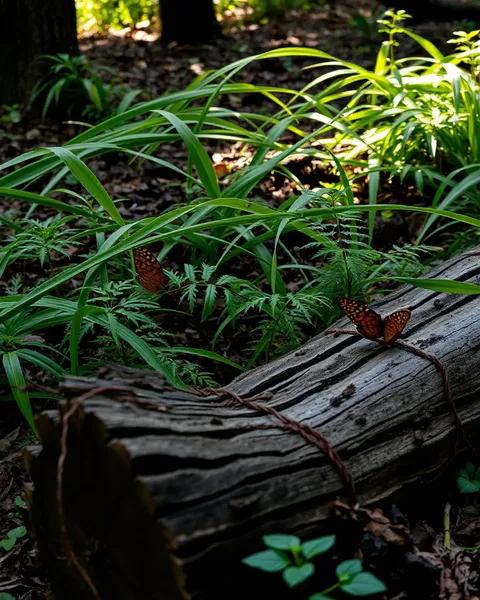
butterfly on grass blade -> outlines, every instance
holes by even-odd
[[[392,313],[384,318],[372,309],[360,302],[346,298],[340,298],[338,301],[340,307],[344,312],[356,326],[360,334],[368,339],[374,340],[378,340],[383,337],[385,343],[392,343],[400,336],[408,321],[411,315],[411,309],[401,309]]]
[[[165,285],[165,276],[161,264],[151,251],[146,247],[135,248],[133,252],[135,266],[137,273],[136,281],[147,291],[154,293],[159,292]]]

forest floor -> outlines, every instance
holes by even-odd
[[[226,37],[213,44],[193,47],[161,46],[144,32],[131,37],[105,36],[82,37],[79,47],[88,57],[112,68],[121,82],[135,89],[145,90],[144,99],[153,98],[166,92],[183,89],[198,75],[210,69],[216,69],[236,60],[276,48],[304,46],[322,49],[335,56],[371,67],[374,63],[380,40],[371,38],[350,22],[360,10],[366,15],[377,4],[370,0],[338,0],[334,9],[320,8],[308,13],[292,12],[263,24],[247,23],[240,26],[230,22]],[[128,197],[131,202],[120,207],[122,217],[132,220],[156,215],[172,204],[183,200],[184,188],[159,166],[146,163],[140,169],[116,155],[92,160],[88,164],[113,197]],[[10,531],[22,525],[22,491],[29,480],[22,463],[22,448],[33,441],[31,433],[21,420],[15,404],[0,402],[0,540]],[[28,536],[23,536],[8,551],[0,549],[0,594],[9,593],[18,600],[32,600],[48,594],[48,582],[36,560],[35,548]],[[19,123],[9,123],[6,119],[0,126],[0,164],[36,147],[61,145],[81,130],[78,126],[51,120],[27,119]],[[274,85],[299,89],[312,80],[312,73],[298,69],[298,63],[280,59],[252,63],[243,73],[242,80],[260,85]],[[413,241],[418,227],[418,217],[396,215],[387,221],[377,218],[375,243],[381,248]],[[414,542],[419,550],[435,553],[442,531],[442,523],[421,520],[409,524],[414,534]],[[463,530],[463,543],[467,546],[478,544],[479,532],[475,524],[480,514],[477,504],[469,499],[452,529]],[[273,175],[258,186],[256,194],[275,205],[294,193],[288,180]],[[452,31],[463,27],[461,23],[427,23],[412,26],[414,30],[444,49]],[[206,146],[213,160],[236,169],[249,158],[237,145]],[[438,598],[438,570],[432,575],[429,563],[418,559],[402,576],[433,580],[419,598]],[[228,98],[230,108],[253,112],[263,110],[261,95]],[[189,325],[176,335],[176,344],[203,346],[205,333]],[[391,185],[382,192],[384,201],[400,194],[408,201],[423,201],[416,192],[406,187]],[[295,168],[305,184],[310,177],[312,187],[319,180],[318,165],[300,161]],[[180,145],[165,146],[160,151],[181,167],[187,154]],[[235,361],[235,347],[245,343],[244,331],[219,341],[229,348],[229,356]],[[458,575],[451,566],[451,599],[464,598],[457,582]],[[20,202],[2,199],[0,210],[16,210],[22,215],[26,209]],[[32,286],[40,273],[34,271],[24,275]],[[397,581],[395,598],[414,597],[399,589]],[[413,42],[407,39],[401,51],[406,54],[412,50]],[[385,561],[386,548],[378,548],[379,560]],[[50,216],[49,210],[39,210],[35,218]],[[399,522],[408,522],[397,511]],[[179,266],[167,261],[167,268]],[[357,192],[362,200],[361,183]],[[245,268],[241,276],[249,277]]]

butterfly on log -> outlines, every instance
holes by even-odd
[[[163,289],[165,285],[165,276],[161,264],[152,252],[146,247],[140,247],[133,250],[134,262],[137,273],[136,281],[148,292],[157,293]]]
[[[365,338],[377,341],[382,338],[388,344],[393,343],[400,336],[406,325],[411,315],[411,309],[407,308],[396,311],[383,318],[382,316],[366,305],[360,302],[346,298],[339,298],[338,303],[343,312],[347,315],[357,328],[358,332]]]

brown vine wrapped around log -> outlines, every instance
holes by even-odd
[[[241,564],[241,558],[261,549],[262,533],[295,533],[306,539],[322,534],[327,525],[329,501],[345,496],[343,482],[325,455],[296,432],[272,428],[276,419],[247,408],[225,405],[226,397],[204,397],[167,387],[157,373],[109,366],[95,379],[67,377],[64,383],[65,394],[72,397],[91,392],[69,422],[63,480],[63,517],[73,552],[103,599],[184,598],[181,563],[188,593],[195,598],[259,597],[251,583],[257,574]],[[439,373],[431,363],[400,348],[386,348],[359,337],[322,335],[277,361],[246,373],[227,386],[242,397],[272,392],[271,400],[260,400],[289,418],[318,430],[330,441],[353,477],[361,505],[369,505],[396,492],[420,488],[421,480],[437,474],[454,455],[456,430]],[[466,437],[473,446],[480,447],[479,360],[480,336],[480,297],[450,295],[404,286],[374,306],[383,315],[405,305],[414,310],[403,336],[411,344],[436,356],[449,373],[452,391]],[[27,460],[33,481],[31,520],[43,561],[47,564],[56,596],[73,600],[94,597],[65,548],[58,521],[56,482],[61,426],[58,413],[49,412],[38,419],[42,450],[31,452]],[[477,255],[462,255],[437,268],[430,276],[479,283],[480,265]],[[334,326],[343,327],[348,322],[344,318]]]

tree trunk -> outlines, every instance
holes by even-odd
[[[480,20],[480,4],[479,0],[390,0],[388,5],[398,10],[402,9],[411,15],[414,19],[422,21],[428,21],[445,22],[457,20],[471,20],[478,23]]]
[[[345,498],[344,483],[324,453],[295,432],[270,428],[279,421],[249,408],[225,406],[217,396],[203,397],[167,387],[157,373],[110,366],[96,380],[68,377],[63,387],[70,397],[91,391],[70,422],[63,482],[65,523],[76,554],[99,590],[101,598],[158,598],[159,585],[171,590],[161,598],[181,598],[181,581],[170,556],[167,529],[177,544],[175,555],[181,560],[189,592],[196,598],[264,598],[255,582],[258,573],[240,564],[243,557],[260,550],[262,533],[296,533],[305,540],[322,534],[329,526],[329,503],[339,496]],[[365,506],[399,494],[418,503],[427,491],[420,481],[438,473],[454,455],[456,430],[440,375],[432,363],[401,348],[386,348],[359,337],[321,335],[287,356],[245,374],[233,381],[228,388],[244,397],[271,391],[273,398],[262,403],[322,433],[335,448],[354,479],[360,503]],[[411,344],[436,356],[449,373],[452,392],[467,440],[478,447],[480,422],[478,350],[480,346],[480,296],[441,294],[404,285],[377,305],[383,314],[404,306],[414,307],[412,317],[402,337]],[[30,454],[27,460],[34,484],[31,517],[41,556],[47,565],[57,597],[71,600],[92,598],[65,551],[65,540],[59,532],[55,493],[60,431],[57,411],[39,417],[38,426],[43,448]],[[479,283],[479,256],[462,255],[437,268],[430,276]],[[155,406],[139,406],[140,400]]]
[[[44,73],[42,61],[36,61],[40,55],[61,53],[78,54],[75,0],[0,0],[0,54],[2,58],[0,68],[0,104],[21,104],[28,103],[30,95],[34,86]]]
[[[161,41],[166,43],[175,42],[179,44],[192,44],[208,42],[218,37],[221,33],[220,26],[216,19],[212,0],[160,0],[160,8],[162,28]]]

